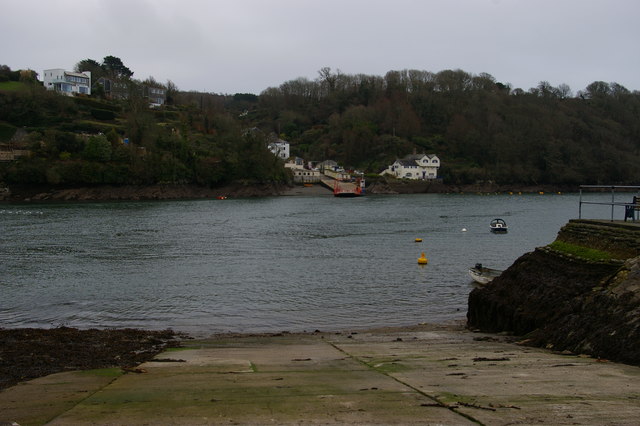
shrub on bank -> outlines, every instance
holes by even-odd
[[[11,125],[7,123],[1,123],[0,121],[0,142],[7,142],[11,140],[17,129],[16,127]]]

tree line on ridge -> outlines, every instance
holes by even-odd
[[[167,88],[167,105],[152,109],[138,91],[132,91],[127,99],[109,101],[99,89],[89,97],[66,97],[45,90],[30,73],[12,71],[0,65],[0,145],[31,150],[31,156],[0,164],[0,183],[52,184],[56,185],[186,183],[214,186],[234,181],[259,182],[288,182],[290,178],[277,158],[269,153],[265,145],[276,137],[289,141],[292,155],[315,161],[331,159],[349,168],[377,174],[396,159],[416,151],[437,154],[442,161],[441,176],[445,183],[461,184],[491,181],[502,184],[630,184],[639,182],[640,94],[615,83],[596,81],[574,95],[568,85],[552,86],[545,81],[527,91],[497,81],[489,74],[474,75],[460,70],[447,70],[436,73],[415,70],[389,71],[385,76],[349,75],[323,67],[315,80],[300,78],[266,89],[258,95],[243,93],[231,95],[180,91],[172,82],[162,85],[151,78],[146,81]],[[77,68],[93,66],[96,73],[131,81],[133,73],[118,58],[106,57],[102,64],[92,60],[79,61]]]

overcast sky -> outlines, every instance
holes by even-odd
[[[347,74],[385,75],[390,70],[416,69],[437,72],[447,69],[460,69],[473,74],[490,73],[497,81],[527,90],[546,80],[554,86],[567,83],[575,93],[594,81],[616,82],[632,90],[640,90],[640,0],[81,0],[46,0],[36,1],[0,0],[0,63],[15,69],[30,68],[41,74],[43,69],[58,68],[72,69],[79,60],[90,58],[100,62],[107,55],[119,57],[134,73],[134,77],[143,80],[150,76],[161,82],[172,81],[181,89],[221,93],[258,93],[299,77],[315,80],[322,66]]]

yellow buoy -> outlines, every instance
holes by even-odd
[[[422,242],[423,241],[422,238],[417,238],[416,237],[415,242]]]
[[[418,258],[418,264],[426,264],[428,263],[428,259],[425,257],[425,253],[423,251],[420,258]]]

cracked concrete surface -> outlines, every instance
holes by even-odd
[[[62,373],[20,384],[0,393],[0,423],[69,425],[74,424],[379,424],[556,424],[633,425],[640,416],[640,368],[577,355],[565,355],[506,342],[502,337],[470,332],[455,326],[422,325],[413,327],[344,333],[286,334],[275,336],[220,336],[185,342],[185,349],[167,351],[132,372],[113,370]]]

